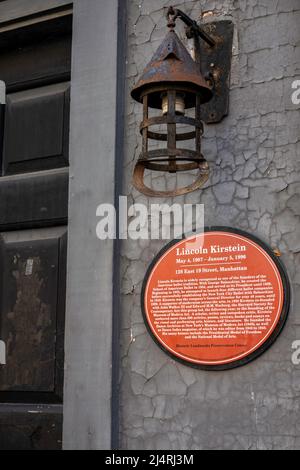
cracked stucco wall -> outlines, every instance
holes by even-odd
[[[121,444],[124,449],[300,449],[300,366],[291,364],[292,342],[300,337],[300,109],[291,102],[292,82],[300,76],[300,0],[206,0],[173,3],[197,19],[231,18],[235,24],[235,30],[229,116],[220,124],[205,127],[203,151],[210,164],[211,176],[204,189],[184,197],[154,202],[205,203],[205,225],[228,225],[249,231],[281,251],[293,285],[293,304],[287,325],[277,342],[261,357],[247,366],[227,372],[202,372],[180,365],[164,354],[154,343],[146,331],[140,310],[140,294],[143,277],[150,262],[165,242],[161,241],[124,241],[122,252],[122,276]],[[173,2],[161,0],[128,0],[127,106],[126,115],[126,159],[124,169],[124,194],[129,197],[129,203],[140,202],[149,205],[150,201],[132,188],[131,179],[134,163],[139,156],[141,141],[138,129],[142,108],[131,100],[129,92],[166,33],[163,9]],[[153,180],[154,184],[168,187],[169,183],[160,177]]]

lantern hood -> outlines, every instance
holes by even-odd
[[[193,59],[175,32],[172,29],[166,36],[164,40],[145,69],[143,74],[134,88],[131,94],[134,99],[139,102],[143,102],[143,96],[148,94],[148,106],[152,108],[161,109],[162,105],[162,101],[161,94],[169,89],[174,89],[185,94],[185,104],[186,108],[195,107],[196,101],[196,94],[200,94],[201,99],[201,103],[207,103],[214,95],[200,72],[200,67]]]

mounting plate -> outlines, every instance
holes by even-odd
[[[201,119],[207,124],[220,122],[224,117],[228,115],[229,107],[229,96],[232,55],[234,28],[232,21],[228,20],[221,20],[223,21],[214,22],[201,25],[204,30],[215,40],[216,44],[214,47],[209,46],[205,41],[200,41],[201,70],[203,75],[209,78],[209,75],[212,74],[214,85],[214,96],[212,100],[202,106],[202,114]]]

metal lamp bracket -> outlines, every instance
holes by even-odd
[[[212,88],[214,95],[210,101],[202,106],[201,113],[201,119],[207,124],[220,122],[229,113],[229,99],[230,79],[232,59],[232,53],[234,30],[233,22],[229,20],[222,20],[200,25],[180,10],[170,7],[167,14],[169,22],[169,27],[174,27],[176,19],[179,18],[186,24],[186,34],[189,39],[195,38],[196,62],[199,62],[200,71]]]
[[[217,43],[211,48],[206,42],[202,42],[200,54],[201,69],[206,77],[212,76],[212,83],[214,95],[211,101],[202,106],[201,118],[206,124],[220,122],[224,117],[228,115],[229,109],[229,99],[230,81],[232,58],[232,54],[234,27],[232,22],[228,20],[224,20],[203,25],[203,29],[213,37]]]

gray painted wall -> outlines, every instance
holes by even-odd
[[[236,29],[230,100],[230,115],[220,124],[206,127],[203,151],[211,166],[211,179],[203,190],[172,202],[205,203],[207,225],[228,225],[249,231],[280,250],[293,284],[293,305],[286,328],[273,347],[255,362],[233,371],[214,373],[197,371],[174,362],[157,347],[146,332],[140,309],[140,294],[143,277],[150,262],[164,244],[163,242],[124,242],[122,253],[122,350],[121,373],[121,447],[128,449],[300,449],[299,395],[300,389],[300,366],[292,365],[292,342],[300,337],[300,211],[300,123],[299,108],[291,103],[291,88],[293,80],[300,75],[300,0],[218,0],[198,1],[179,1],[175,4],[198,20],[203,13],[211,12],[205,18],[228,17],[234,21]],[[149,204],[149,200],[132,189],[131,180],[134,162],[139,156],[141,141],[138,129],[141,118],[141,106],[133,102],[129,95],[130,90],[166,33],[163,7],[174,2],[162,0],[129,0],[128,22],[126,144],[126,160],[124,168],[124,188],[130,202],[141,202]],[[161,177],[154,184],[165,186],[169,184]]]
[[[0,23],[14,20],[27,16],[34,15],[38,13],[45,12],[48,10],[55,9],[66,5],[70,5],[74,2],[71,0],[9,0],[7,1],[1,1],[0,6]]]
[[[114,203],[116,119],[118,0],[76,0],[74,4],[74,27],[71,108],[70,165],[70,213],[69,228],[66,339],[64,415],[64,449],[109,449],[111,445],[111,412],[112,318],[113,241],[99,241],[96,236],[96,209],[100,203]]]

